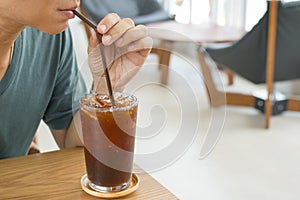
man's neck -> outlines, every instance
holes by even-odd
[[[13,43],[10,47],[9,44],[5,45],[1,45],[0,50],[0,79],[1,81],[4,76],[11,62],[13,50]]]
[[[11,59],[12,55],[12,48],[15,41],[18,36],[25,27],[24,25],[21,25],[4,16],[0,16],[0,80],[3,78],[10,64]]]

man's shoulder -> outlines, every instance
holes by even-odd
[[[56,55],[57,55],[57,61],[59,61],[60,55],[67,53],[73,49],[72,43],[72,39],[70,29],[68,28],[62,32],[57,34],[48,34],[41,31],[32,27],[26,27],[22,32],[19,39],[22,41],[23,47],[21,48],[25,48],[26,52],[32,55],[40,55],[39,57],[47,56],[51,51],[51,55],[52,57]]]

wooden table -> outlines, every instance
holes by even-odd
[[[81,189],[80,180],[85,173],[85,169],[83,149],[81,148],[76,148],[72,149],[69,149],[41,154],[36,154],[28,156],[0,160],[0,199],[6,200],[11,199],[21,199],[23,200],[28,199],[32,200],[53,199],[74,200],[83,199],[87,200],[94,199],[100,199],[89,195]],[[138,174],[141,180],[139,188],[133,193],[123,199],[135,200],[136,199],[179,199],[171,193],[149,175],[145,173],[141,174]]]
[[[239,40],[245,33],[244,29],[237,28],[225,26],[220,26],[209,23],[204,23],[199,25],[193,24],[185,24],[174,21],[167,21],[163,22],[160,22],[147,25],[149,34],[152,38],[160,39],[160,47],[152,49],[154,53],[158,53],[159,57],[159,64],[162,66],[167,66],[162,68],[162,75],[161,84],[167,84],[168,74],[168,68],[172,51],[173,43],[176,42],[185,42],[194,43],[198,45],[201,45],[209,43],[218,43],[231,42]]]

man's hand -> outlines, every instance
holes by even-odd
[[[113,89],[115,91],[121,91],[129,81],[138,71],[139,67],[143,65],[152,47],[153,40],[149,37],[148,38],[147,28],[142,25],[135,26],[133,21],[128,18],[121,19],[117,14],[111,13],[101,20],[97,26],[98,32],[103,35],[102,42],[104,46],[107,64],[108,66]],[[94,90],[99,93],[107,93],[107,89],[105,79],[104,69],[100,52],[100,48],[98,42],[97,34],[93,32],[89,42],[89,47],[88,51],[89,55],[89,65],[93,76],[94,84]]]
[[[116,14],[113,13],[108,15],[100,21],[97,27],[98,32],[102,35],[102,43],[103,43],[113,89],[115,91],[121,91],[133,76],[137,73],[139,68],[143,65],[147,57],[151,50],[153,41],[148,35],[146,27],[141,25],[135,26],[132,20],[128,18],[122,19]],[[108,93],[102,60],[96,32],[93,32],[89,42],[89,49],[88,47],[89,58],[88,62],[93,76],[94,84],[94,90],[98,93]],[[60,148],[78,146],[82,146],[82,134],[77,132],[77,129],[80,133],[81,127],[75,127],[81,124],[79,120],[79,112],[74,117],[70,127],[66,130],[52,130],[55,139]]]

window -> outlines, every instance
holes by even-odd
[[[247,30],[251,29],[263,15],[266,9],[266,0],[160,0],[169,12],[176,15],[176,20],[183,23],[189,23],[198,24],[211,21],[212,22],[221,25],[229,25],[234,26],[243,27]],[[288,1],[293,1],[291,0],[285,0]]]

